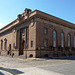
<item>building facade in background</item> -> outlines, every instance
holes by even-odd
[[[75,24],[73,24],[64,20],[61,19],[45,13],[38,10],[31,11],[31,9],[25,9],[24,13],[18,15],[18,18],[9,24],[4,27],[0,29],[0,54],[3,55],[10,55],[14,54],[14,56],[23,56],[27,58],[32,57],[36,58],[37,57],[52,57],[69,56],[75,56]]]

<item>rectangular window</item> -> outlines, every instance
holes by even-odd
[[[44,30],[44,34],[47,34],[48,33],[48,29],[46,27]]]
[[[48,43],[48,42],[47,38],[45,41],[44,39],[44,46],[47,47]]]
[[[26,29],[22,29],[21,32],[21,33],[25,33],[26,31]]]
[[[31,41],[31,47],[33,47],[33,41]]]

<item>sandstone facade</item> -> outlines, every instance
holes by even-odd
[[[45,13],[38,10],[31,11],[30,9],[25,9],[25,12],[21,14],[19,14],[17,19],[12,22],[1,29],[0,30],[0,54],[3,55],[13,55],[14,53],[14,56],[18,56],[31,57],[35,57],[33,58],[40,57],[52,57],[56,56],[54,57],[65,56],[74,56],[75,54],[75,24],[73,24],[64,20],[58,18],[51,15]],[[62,32],[64,36],[62,37],[61,34]],[[56,33],[55,35],[53,32],[54,30]],[[56,45],[54,48],[54,43],[56,43]],[[63,42],[62,43],[62,38],[63,38]],[[56,41],[54,41],[55,39],[56,38]],[[56,34],[56,37],[53,37],[55,36]],[[63,43],[63,48],[62,46]]]

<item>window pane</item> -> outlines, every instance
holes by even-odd
[[[53,46],[56,47],[56,31],[53,31]]]
[[[64,47],[64,33],[61,33],[61,47]]]
[[[48,42],[47,38],[45,41],[44,39],[44,46],[47,47],[48,43]]]
[[[44,34],[47,34],[48,33],[48,29],[46,27],[44,30]]]
[[[71,45],[71,37],[69,33],[68,35],[68,47],[72,46]]]
[[[21,33],[25,33],[26,31],[26,29],[22,29],[21,32]]]
[[[5,51],[7,48],[7,42],[5,42]]]

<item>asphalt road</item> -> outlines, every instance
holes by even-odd
[[[19,75],[17,74],[22,75],[75,75],[75,60],[73,59],[64,59],[66,60],[62,59],[24,59],[14,58],[2,56],[0,56],[0,75]]]

